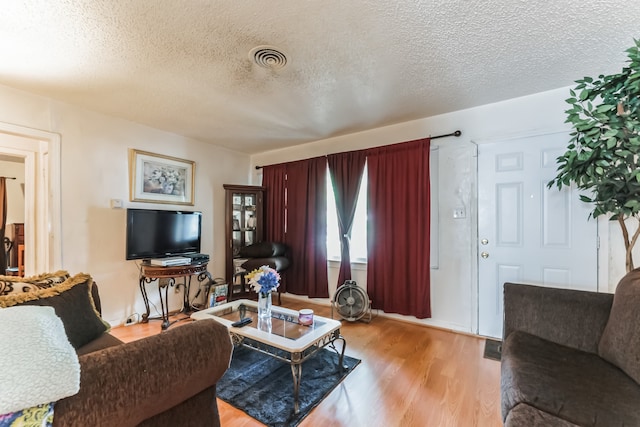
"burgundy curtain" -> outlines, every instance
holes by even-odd
[[[278,165],[264,166],[262,172],[262,186],[265,187],[264,208],[265,219],[264,223],[265,229],[265,241],[285,243],[286,219],[286,164],[276,164]],[[281,274],[280,292],[287,292],[288,277],[288,272],[286,271]]]
[[[6,251],[5,253],[6,248],[4,243],[5,231],[6,227],[7,205],[6,182],[6,177],[0,177],[0,242],[1,246],[0,255],[0,274],[5,276],[7,266]]]
[[[366,160],[366,151],[353,151],[351,152],[334,154],[327,156],[328,165],[332,180],[332,185],[334,193],[338,220],[338,226],[341,239],[341,261],[338,279],[338,287],[346,280],[351,279],[350,241],[351,231],[356,209],[356,204]]]
[[[279,165],[263,166],[262,186],[266,187],[264,205],[264,213],[266,218],[265,225],[265,241],[284,242],[285,235],[286,213],[286,164],[277,164]]]
[[[430,241],[429,138],[367,150],[368,186],[368,242],[367,289],[374,307],[388,312],[425,318],[431,317],[430,298],[430,262],[429,257]]]
[[[285,243],[289,246],[292,254],[292,262],[287,272],[287,291],[294,294],[305,295],[312,297],[329,297],[327,272],[326,223],[326,184],[327,162],[325,157],[286,163],[286,203],[287,207]]]

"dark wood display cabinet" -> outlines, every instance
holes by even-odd
[[[229,300],[251,297],[251,292],[244,280],[245,270],[240,267],[247,259],[240,256],[241,249],[246,246],[263,241],[264,235],[264,224],[263,205],[264,187],[258,186],[252,186],[223,184],[226,194],[225,202],[226,252],[226,279],[229,286]]]

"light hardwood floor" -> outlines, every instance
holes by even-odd
[[[362,363],[307,416],[300,426],[371,427],[414,427],[437,426],[463,427],[482,426],[501,426],[499,385],[500,379],[500,362],[483,358],[484,339],[477,337],[375,316],[371,324],[343,322],[342,334],[347,340],[346,354],[361,359]],[[219,399],[222,427],[250,427],[263,425]],[[111,333],[124,341],[139,339],[160,332],[160,322],[152,321],[145,324],[114,328]],[[283,296],[282,305],[292,309],[313,308],[317,315],[330,317],[330,307],[316,305]],[[170,327],[175,327],[190,320],[184,320]]]

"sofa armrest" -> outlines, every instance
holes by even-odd
[[[229,366],[232,350],[232,344],[226,327],[212,319],[182,325],[150,337],[80,356],[81,376],[79,393],[56,403],[54,411],[55,426],[135,426],[144,420],[167,410],[192,397],[215,384]]]
[[[597,354],[599,341],[608,319],[613,300],[613,294],[582,291],[521,284],[505,283],[504,288],[504,327],[503,340],[514,330],[519,330],[553,342]]]

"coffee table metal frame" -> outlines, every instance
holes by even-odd
[[[230,303],[224,304],[194,313],[190,316],[196,320],[212,318],[227,326],[234,346],[241,345],[270,356],[289,364],[292,372],[294,391],[294,413],[299,414],[299,390],[302,377],[302,363],[327,346],[339,355],[338,365],[341,370],[345,369],[343,362],[346,346],[346,340],[340,333],[341,322],[335,320],[314,315],[314,324],[308,327],[311,331],[295,339],[283,337],[271,332],[270,321],[259,321],[240,328],[231,326],[234,321],[239,320],[240,314],[237,319],[229,319],[221,316],[244,309],[253,312],[257,312],[257,302],[249,300],[237,300]],[[273,306],[272,311],[272,319],[298,324],[298,312],[282,307]],[[339,351],[336,346],[336,341],[342,341],[342,347]]]

